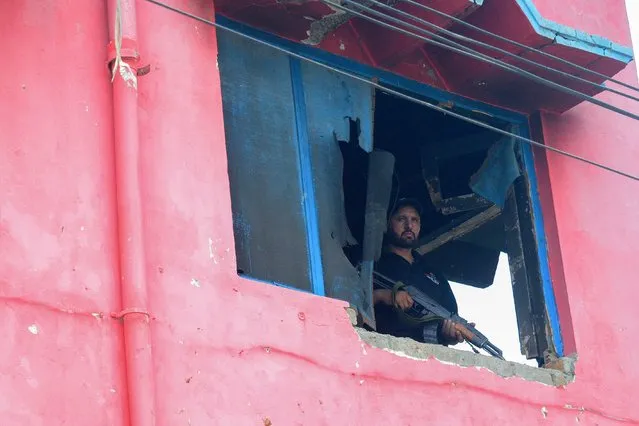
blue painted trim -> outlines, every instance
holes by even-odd
[[[302,200],[307,237],[307,245],[309,257],[309,270],[313,293],[321,296],[325,295],[324,277],[321,253],[319,226],[311,160],[310,145],[307,128],[307,114],[304,93],[303,77],[299,60],[291,57],[290,65],[296,126],[296,136],[298,147],[298,157],[300,172],[300,184],[302,191]]]
[[[529,144],[520,144],[525,171],[529,182],[529,194],[532,204],[532,211],[534,224],[542,286],[545,303],[551,330],[553,343],[558,356],[564,356],[564,347],[558,311],[550,270],[548,258],[548,247],[545,232],[545,227],[537,177],[532,148]],[[528,138],[530,137],[528,126],[515,126],[514,132]]]
[[[546,38],[553,40],[559,44],[590,52],[600,56],[614,59],[627,64],[633,59],[633,53],[632,48],[615,43],[603,37],[591,34],[550,21],[541,16],[532,0],[516,0],[518,5],[533,27],[538,34]]]

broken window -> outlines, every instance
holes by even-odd
[[[375,115],[375,147],[391,152],[396,159],[392,198],[409,196],[418,198],[424,207],[420,247],[416,250],[426,256],[429,263],[437,265],[449,281],[480,288],[492,286],[501,252],[507,254],[510,266],[513,293],[522,353],[528,358],[543,362],[544,354],[550,347],[537,241],[535,227],[529,181],[524,163],[522,147],[511,138],[393,96],[380,93],[376,96]],[[493,118],[483,113],[451,108],[456,112],[504,130],[517,133],[519,129],[507,122]],[[463,305],[459,314],[463,315]]]
[[[342,247],[355,244],[346,222],[342,182],[343,161],[339,141],[349,141],[354,134],[364,149],[369,151],[372,144],[372,107],[373,93],[368,86],[322,68],[298,61],[271,49],[233,35],[219,34],[220,67],[237,259],[239,273],[245,276],[345,300],[351,303],[369,323],[373,322],[371,289],[344,254]]]
[[[425,207],[419,251],[437,264],[450,281],[481,288],[492,285],[500,253],[508,253],[522,352],[529,358],[541,359],[550,345],[537,242],[533,212],[528,177],[523,166],[521,147],[511,139],[398,98],[373,91],[370,86],[327,69],[292,58],[270,48],[227,33],[219,33],[218,44],[238,273],[248,277],[344,300],[356,309],[363,324],[375,328],[372,300],[372,265],[379,252],[382,236],[371,223],[384,221],[389,202],[405,196],[418,198]],[[511,124],[477,112],[459,111],[507,131],[518,131]]]

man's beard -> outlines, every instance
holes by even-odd
[[[419,244],[418,240],[416,237],[411,240],[404,239],[400,236],[399,236],[394,233],[389,233],[388,236],[389,237],[388,242],[389,244],[399,248],[403,248],[410,249],[416,248]]]

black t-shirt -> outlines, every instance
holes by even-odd
[[[444,276],[424,261],[423,257],[413,251],[414,260],[412,264],[397,254],[390,252],[384,252],[379,260],[375,265],[375,270],[389,278],[417,288],[432,298],[450,312],[457,313],[457,303],[449,283]],[[399,314],[394,307],[379,302],[375,306],[375,315],[378,333],[388,334],[398,337],[408,337],[423,342],[423,327],[417,326],[411,326],[401,321]],[[375,289],[382,288],[374,285]]]

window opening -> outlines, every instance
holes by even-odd
[[[381,240],[381,235],[371,235],[367,211],[385,209],[402,197],[417,198],[424,207],[418,251],[451,282],[480,289],[492,286],[500,257],[507,253],[512,279],[512,289],[522,353],[541,364],[550,347],[528,183],[518,145],[486,130],[390,95],[372,92],[368,86],[332,72],[297,60],[231,34],[221,33],[218,38],[224,114],[238,271],[240,275],[348,301],[359,312],[360,325],[375,329],[370,271],[366,272],[366,260],[379,254],[372,240]],[[511,124],[475,111],[456,110],[504,129],[516,130]],[[371,206],[372,189],[386,185],[390,188],[386,201],[379,199]],[[490,330],[481,330],[492,339]]]
[[[451,282],[452,289],[464,316],[473,320],[482,331],[486,333],[497,346],[503,350],[504,357],[509,361],[515,362],[532,366],[539,366],[535,359],[528,359],[521,353],[518,327],[512,289],[509,260],[507,254],[501,252],[493,284],[486,288],[482,288]],[[471,348],[466,345],[457,345],[457,349],[471,351]]]
[[[377,93],[374,120],[375,148],[392,153],[396,160],[391,201],[406,197],[417,198],[423,206],[421,238],[418,250],[429,264],[435,265],[454,286],[468,286],[481,289],[493,286],[500,258],[508,260],[513,279],[508,303],[515,308],[522,353],[541,364],[545,353],[549,349],[545,312],[527,182],[517,144],[510,144],[511,156],[498,146],[506,141],[497,134],[384,93]],[[346,163],[344,186],[348,223],[358,241],[362,241],[361,233],[363,216],[360,197],[364,190],[366,157],[351,152]],[[460,110],[455,111],[472,115],[504,130],[513,130],[511,124],[482,114]],[[506,168],[506,172],[496,175],[490,172],[490,165]],[[488,184],[481,180],[479,170],[488,170]],[[495,200],[497,204],[473,191],[471,185]],[[459,306],[460,314],[464,317],[464,306]],[[490,338],[490,330],[480,329]],[[490,311],[492,306],[484,306],[485,311]],[[500,336],[500,329],[491,334]]]

